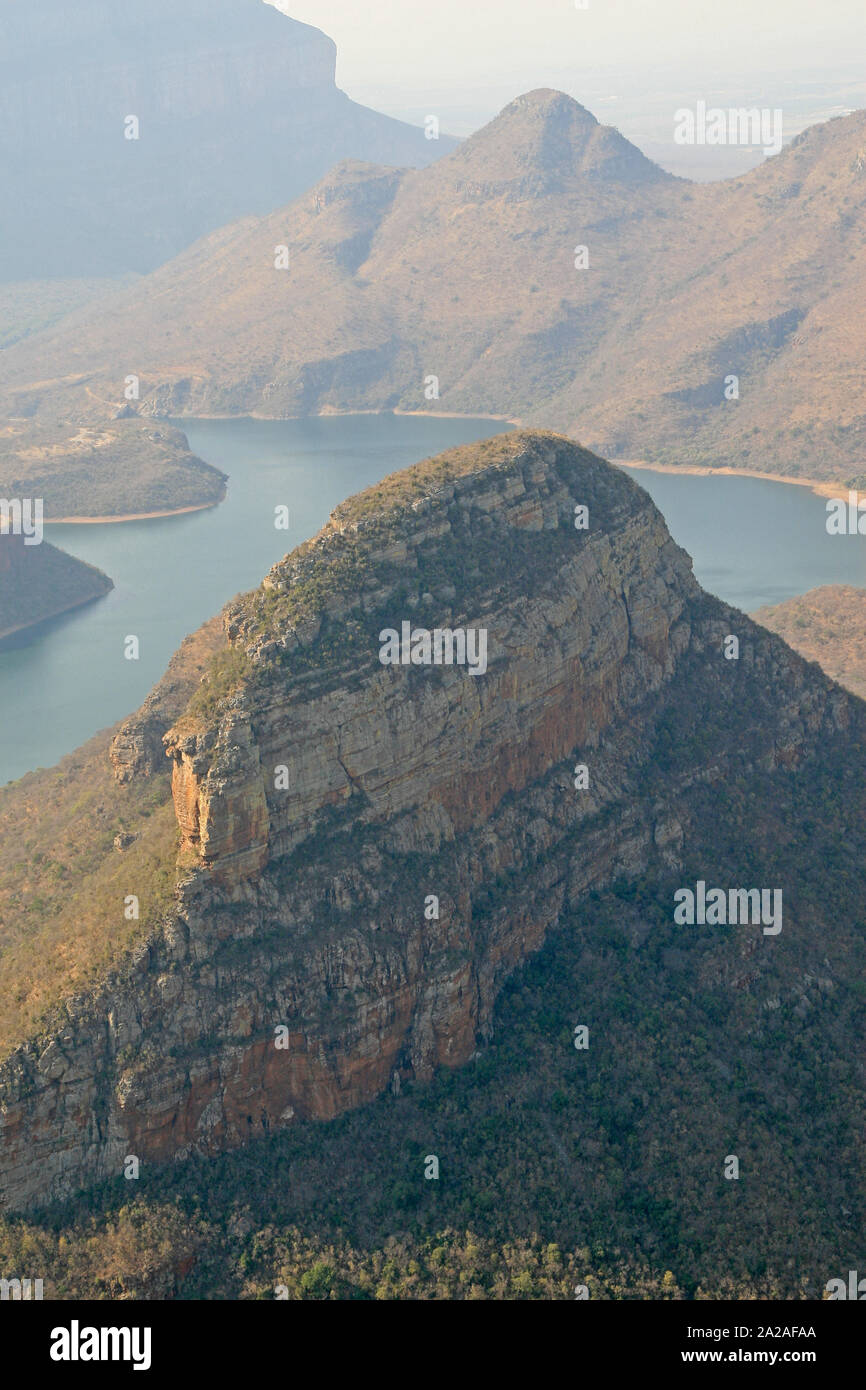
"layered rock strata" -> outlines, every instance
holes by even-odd
[[[688,698],[696,669],[713,697],[708,720],[747,707],[747,726],[730,757],[737,770],[800,767],[854,716],[850,698],[780,642],[702,592],[649,497],[623,475],[560,436],[517,433],[418,466],[338,508],[322,534],[275,566],[260,589],[227,612],[228,652],[167,738],[185,870],[174,911],[95,994],[70,1000],[43,1036],[19,1048],[0,1069],[3,1207],[23,1207],[119,1172],[128,1153],[148,1163],[233,1146],[306,1117],[328,1119],[402,1081],[465,1063],[489,1037],[496,996],[510,973],[541,944],[562,911],[605,882],[679,864],[690,835],[690,787],[722,781],[732,770],[713,756],[666,780],[650,775],[649,757],[659,729]],[[408,619],[414,629],[485,630],[488,668],[476,676],[460,665],[382,665],[379,635]],[[740,662],[724,661],[724,637],[735,629],[742,641]]]

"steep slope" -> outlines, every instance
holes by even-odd
[[[612,457],[722,466],[844,481],[862,476],[865,424],[861,405],[862,305],[866,282],[866,112],[815,127],[745,178],[703,186],[671,178],[570,98],[544,89],[516,99],[486,128],[428,169],[402,172],[350,163],[340,166],[294,204],[264,219],[240,222],[200,243],[104,309],[23,343],[0,361],[0,386],[14,416],[86,419],[114,408],[127,370],[141,377],[141,413],[300,415],[326,410],[394,409],[493,413],[562,429]],[[289,248],[289,270],[275,269],[277,247]]]
[[[65,994],[88,990],[109,963],[156,924],[172,902],[178,829],[171,807],[169,769],[163,755],[159,765],[149,758],[151,724],[162,722],[155,740],[183,712],[212,657],[224,646],[223,624],[217,617],[186,639],[136,717],[93,739],[52,768],[31,773],[0,789],[0,1034],[6,1051],[12,1040],[36,1031],[46,1008]],[[138,920],[116,910],[133,879],[143,903]]]
[[[798,1001],[812,977],[828,977],[839,994],[825,1045],[848,1058],[864,1023],[852,990],[862,974],[864,944],[853,876],[836,877],[830,841],[856,856],[862,838],[863,773],[850,751],[866,730],[866,709],[744,616],[703,595],[650,498],[622,474],[557,435],[515,433],[449,453],[397,475],[337,509],[323,533],[276,565],[261,588],[226,610],[227,647],[167,738],[184,873],[171,909],[132,871],[124,882],[152,923],[114,952],[105,982],[71,997],[60,976],[43,995],[40,1026],[18,1009],[13,962],[0,1084],[3,1206],[15,1208],[118,1174],[128,1153],[149,1165],[181,1155],[230,1149],[310,1119],[325,1119],[469,1060],[490,1037],[496,1000],[508,978],[559,922],[580,922],[594,892],[609,884],[639,885],[660,955],[700,1014],[706,988],[736,1000],[750,1031],[742,1060],[749,1076],[760,1052],[760,1023],[776,996]],[[733,886],[782,888],[784,928],[680,929],[672,921],[675,889],[718,873]],[[382,664],[383,632],[403,626],[487,634],[483,662]],[[160,783],[138,759],[134,720],[114,752],[124,791]],[[862,1099],[862,1068],[834,1103],[846,1125]],[[800,1015],[785,1008],[780,1047],[793,1043]],[[702,1072],[685,1064],[683,1094],[701,1091]],[[117,908],[98,932],[116,933],[123,900],[116,880]],[[725,660],[725,638],[739,635],[739,659]],[[152,748],[154,731],[145,711],[141,737]],[[813,825],[819,784],[821,833]]]
[[[44,541],[37,545],[27,545],[23,535],[0,534],[0,640],[46,620],[77,608],[109,592],[113,586],[112,581],[99,570],[69,555]]]
[[[454,145],[452,140],[427,141],[423,132],[352,102],[335,85],[336,45],[317,29],[293,20],[259,0],[186,0],[181,7],[159,0],[128,6],[97,0],[71,7],[60,0],[32,0],[25,6],[6,6],[0,21],[0,147],[6,179],[0,226],[0,280],[148,271],[203,234],[240,215],[267,213],[310,185],[341,157],[356,157],[410,165],[426,163]],[[128,116],[139,118],[139,138],[125,138]]]
[[[586,379],[549,404],[555,415],[566,408],[585,434],[612,453],[827,479],[866,482],[866,419],[862,407],[863,309],[866,292],[866,243],[862,232],[866,203],[866,111],[807,129],[777,156],[737,181],[691,189],[693,211],[682,218],[682,234],[697,238],[703,260],[693,280],[681,279],[670,302],[647,303],[633,339],[619,334],[608,365],[624,389],[618,402],[604,380],[601,360]],[[738,377],[739,399],[726,400],[724,385],[730,376]],[[670,252],[677,255],[682,241],[675,233]]]
[[[828,585],[813,590],[779,604],[762,607],[752,614],[754,620],[776,633],[808,660],[817,662],[831,678],[861,698],[866,698],[866,591],[846,585]]]

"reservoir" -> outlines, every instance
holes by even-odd
[[[46,526],[48,541],[105,571],[115,582],[114,592],[89,606],[21,636],[15,645],[0,652],[0,785],[40,766],[50,766],[99,731],[136,710],[161,675],[180,641],[239,592],[256,587],[274,562],[318,531],[338,502],[393,472],[454,445],[488,437],[509,427],[490,420],[374,415],[362,415],[273,422],[247,419],[179,422],[194,452],[229,475],[226,499],[219,507],[174,517],[116,524]],[[705,588],[747,611],[831,582],[866,586],[866,538],[827,536],[825,500],[804,487],[743,477],[682,475],[626,470],[655,499],[675,539],[694,558],[696,575]],[[123,643],[129,634],[139,638],[140,660],[126,660]],[[290,530],[275,529],[275,508],[289,508]]]

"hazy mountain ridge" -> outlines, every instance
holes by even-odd
[[[2,356],[0,386],[25,439],[27,417],[83,420],[121,398],[126,370],[141,377],[141,413],[290,416],[333,410],[392,409],[494,413],[560,428],[611,456],[845,480],[861,476],[865,441],[859,374],[866,291],[866,114],[858,113],[809,130],[782,153],[742,179],[696,186],[667,175],[568,97],[543,90],[517,99],[491,124],[427,170],[399,171],[344,164],[288,208],[259,221],[247,218],[201,242],[101,310],[46,331]],[[275,249],[284,243],[290,250],[290,270],[274,269]],[[577,248],[586,247],[588,269],[574,267]],[[738,377],[739,399],[724,398],[732,377]]]
[[[7,180],[0,222],[0,279],[114,274],[150,270],[196,238],[243,214],[264,213],[302,191],[342,156],[422,165],[454,144],[444,135],[439,143],[426,140],[423,132],[353,102],[335,86],[336,48],[331,38],[257,0],[186,0],[181,7],[159,0],[128,6],[97,0],[73,8],[59,0],[30,0],[26,6],[6,6],[0,24],[0,148]],[[125,139],[125,122],[132,115],[141,122],[138,140]]]

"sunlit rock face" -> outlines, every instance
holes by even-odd
[[[678,869],[694,832],[695,798],[732,772],[697,739],[691,759],[667,776],[651,760],[697,697],[710,724],[743,710],[732,765],[738,778],[751,769],[798,769],[858,716],[859,705],[769,634],[703,593],[650,498],[623,474],[560,436],[518,432],[449,453],[388,480],[338,508],[320,535],[276,564],[259,590],[236,601],[225,613],[225,687],[192,702],[163,739],[171,767],[184,875],[173,912],[100,989],[69,1001],[53,1026],[17,1050],[0,1069],[0,1200],[12,1210],[120,1172],[125,1154],[151,1162],[232,1147],[305,1117],[326,1120],[398,1084],[465,1063],[490,1035],[496,998],[509,974],[541,945],[558,918],[607,881]],[[406,621],[414,632],[485,630],[487,665],[382,662],[382,633]],[[143,776],[133,719],[115,756],[118,777]],[[740,661],[725,663],[722,644],[734,624],[744,641]],[[141,735],[152,759],[154,704],[141,713]]]

